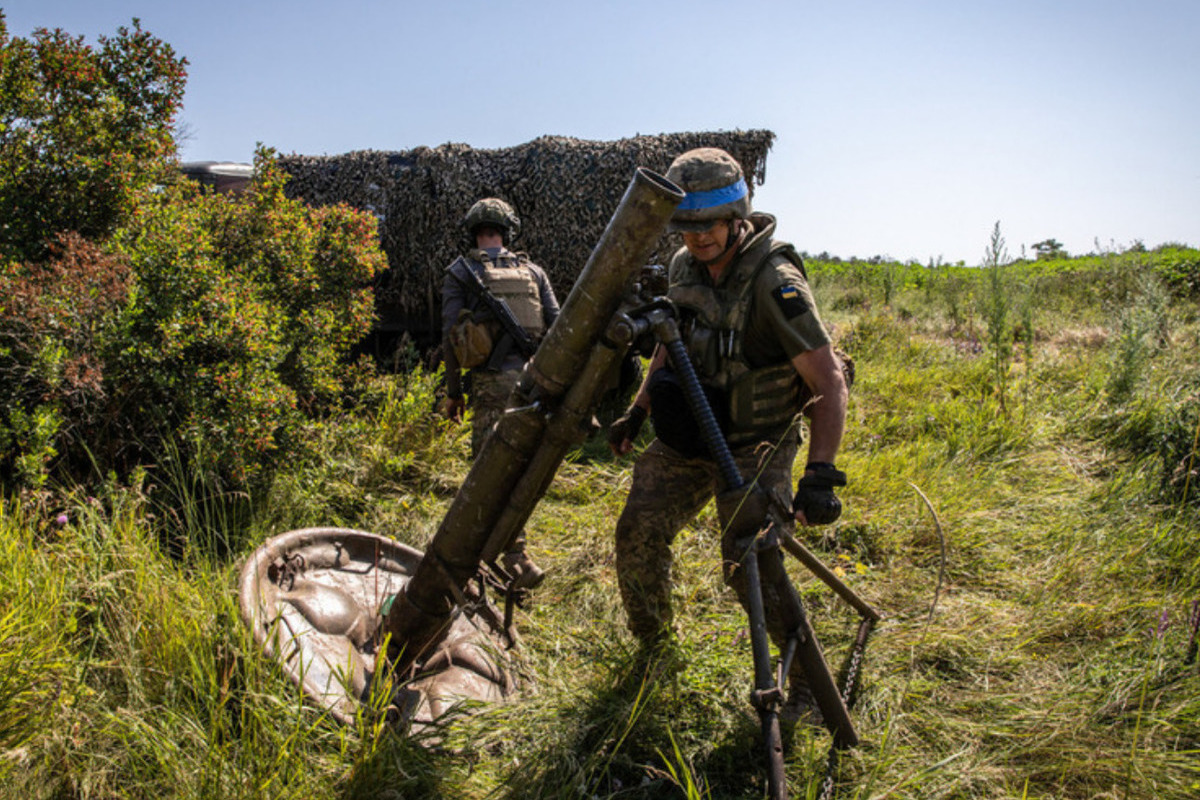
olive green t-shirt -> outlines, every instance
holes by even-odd
[[[777,255],[759,273],[755,284],[748,321],[745,329],[744,356],[749,366],[755,368],[792,359],[800,353],[816,349],[830,343],[830,338],[821,321],[808,283],[799,269],[785,257]]]

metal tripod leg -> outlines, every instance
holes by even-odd
[[[768,760],[768,795],[771,800],[785,800],[787,796],[782,739],[779,720],[779,708],[782,701],[782,683],[776,684],[771,667],[770,647],[765,620],[765,614],[759,565],[759,555],[756,537],[738,542],[744,555],[741,562],[746,576],[754,670],[755,687],[751,700],[759,714]]]
[[[835,745],[841,748],[853,747],[859,742],[847,709],[798,594],[785,571],[780,548],[771,541],[766,547],[760,547],[758,558],[762,577],[776,587],[780,594],[781,605],[780,612],[791,638],[796,640],[796,653],[827,727],[833,736]]]

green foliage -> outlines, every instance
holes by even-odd
[[[1032,248],[1036,251],[1038,260],[1050,260],[1067,257],[1067,254],[1063,245],[1055,239],[1051,238],[1033,244]]]
[[[370,279],[383,265],[370,215],[342,207],[314,209],[283,196],[283,180],[269,153],[263,150],[257,160],[257,177],[247,194],[234,198],[203,192],[185,182],[169,188],[139,209],[134,221],[116,236],[116,248],[128,259],[136,287],[121,315],[121,329],[109,351],[113,383],[127,406],[144,409],[154,427],[132,432],[151,441],[165,429],[195,468],[241,485],[293,445],[297,412],[320,413],[339,400],[345,356],[371,325]]]
[[[1160,447],[1162,462],[1162,482],[1169,500],[1200,506],[1200,386],[1192,385],[1190,393],[1183,395],[1164,421]]]
[[[271,489],[270,504],[287,510],[276,512],[278,525],[296,527],[330,524],[362,529],[385,531],[419,547],[429,535],[429,520],[454,492],[469,466],[456,460],[467,456],[469,425],[450,423],[435,412],[435,394],[441,374],[416,370],[395,375],[364,374],[352,385],[352,398],[338,414],[304,423],[305,453],[277,476]],[[393,502],[378,502],[385,497]]]
[[[1180,296],[1193,299],[1200,299],[1200,250],[1180,245],[1164,245],[1154,251],[1152,262],[1155,268],[1171,288]]]
[[[235,199],[206,193],[176,177],[171,125],[182,98],[186,62],[137,23],[93,47],[61,31],[37,30],[29,40],[10,37],[0,12],[0,390],[8,400],[0,413],[0,484],[11,487],[41,487],[53,471],[74,478],[115,470],[124,476],[142,462],[182,463],[204,475],[205,486],[239,488],[254,481],[282,456],[302,445],[295,436],[300,416],[326,413],[342,400],[346,355],[371,325],[370,282],[383,263],[372,216],[341,206],[314,209],[286,198],[272,152],[259,152],[257,177],[248,193]]]
[[[260,154],[256,188],[236,200],[169,183],[134,208],[111,242],[59,237],[46,258],[6,261],[0,276],[0,388],[10,399],[0,417],[0,468],[23,497],[0,502],[0,797],[378,798],[427,797],[761,798],[765,791],[759,723],[748,703],[752,680],[745,617],[722,582],[715,514],[708,507],[673,543],[678,650],[665,665],[635,656],[612,572],[611,531],[628,487],[628,464],[594,452],[565,464],[526,525],[532,557],[549,570],[545,584],[515,612],[521,692],[514,701],[448,717],[433,747],[369,713],[343,727],[305,701],[240,622],[231,586],[249,547],[280,530],[324,524],[366,528],[424,547],[470,467],[466,431],[432,413],[439,375],[418,370],[387,378],[339,362],[370,318],[366,284],[381,264],[370,218],[341,209],[313,210],[284,200],[269,154]],[[1186,290],[1192,255],[1167,248],[1007,263],[997,227],[989,251],[1004,269],[810,259],[818,299],[859,368],[839,464],[851,478],[838,524],[797,534],[858,593],[886,614],[871,636],[852,719],[864,745],[844,755],[833,776],[840,797],[1194,798],[1199,790],[1200,676],[1185,662],[1200,568],[1197,536],[1200,324]],[[791,559],[788,563],[832,667],[839,667],[853,640],[858,617]],[[791,797],[819,796],[829,735],[802,726],[790,733],[784,762]],[[47,479],[90,464],[122,472],[74,493]],[[227,501],[273,469],[275,479],[243,507]],[[1020,415],[1000,406],[999,380],[1021,401]],[[164,530],[184,541],[163,551]],[[153,459],[152,480],[133,465]],[[1006,374],[995,371],[1004,341]]]
[[[1128,396],[1119,404],[1115,404],[1089,421],[1088,428],[1109,445],[1157,477],[1158,498],[1168,503],[1200,505],[1200,384],[1193,378],[1180,383],[1165,383],[1143,393]]]
[[[0,722],[0,752],[14,753],[36,738],[45,734],[46,727],[72,698],[73,688],[63,686],[71,680],[72,635],[75,631],[75,619],[63,599],[71,591],[66,575],[55,567],[55,559],[32,540],[32,528],[27,524],[32,517],[19,504],[9,505],[0,502],[0,616],[0,693],[0,706],[6,710]],[[12,785],[16,763],[11,757],[0,758],[0,785]]]
[[[266,151],[258,160],[259,176],[248,194],[234,198],[204,192],[187,182],[166,186],[139,206],[129,223],[118,231],[108,255],[77,237],[68,237],[50,261],[8,267],[0,276],[0,289],[11,301],[0,307],[0,381],[13,398],[0,420],[0,476],[19,485],[39,485],[54,462],[76,477],[114,469],[125,475],[139,463],[182,463],[206,476],[205,483],[234,489],[255,481],[270,466],[303,444],[296,435],[301,416],[325,413],[340,402],[347,374],[346,355],[371,325],[370,279],[383,265],[370,215],[339,207],[315,209],[283,196],[283,179]]]
[[[0,481],[30,486],[42,485],[55,458],[62,453],[86,461],[83,450],[97,442],[112,413],[104,383],[105,355],[122,307],[128,298],[129,270],[125,260],[105,253],[76,234],[64,234],[52,247],[47,261],[0,266],[0,394],[8,398],[0,413]]]
[[[1167,296],[1154,272],[1138,272],[1139,293],[1130,297],[1114,312],[1118,322],[1118,333],[1113,354],[1111,374],[1108,387],[1111,396],[1118,403],[1128,399],[1143,376],[1150,359],[1169,344],[1170,336],[1170,324],[1167,307]]]
[[[994,226],[985,256],[983,267],[987,275],[983,314],[987,333],[987,342],[995,388],[1002,413],[1007,413],[1009,376],[1013,353],[1013,343],[1011,281],[1008,272],[1009,259],[998,220]]]
[[[962,325],[950,324],[941,298],[914,281],[897,290],[892,308],[879,302],[881,282],[862,271],[823,275],[819,300],[867,289],[875,304],[832,312],[859,369],[839,464],[850,477],[839,523],[798,534],[847,583],[886,615],[871,635],[852,719],[864,745],[845,754],[833,777],[843,798],[1028,797],[1191,800],[1199,787],[1194,744],[1200,740],[1200,679],[1185,661],[1200,564],[1196,509],[1158,491],[1167,463],[1194,470],[1198,425],[1194,363],[1200,328],[1168,294],[1169,341],[1149,350],[1129,397],[1118,403],[1107,388],[1118,343],[1115,298],[1147,310],[1158,307],[1104,257],[1087,260],[1008,265],[1016,299],[1036,285],[1039,304],[1015,317],[1037,332],[1037,363],[1013,359],[1012,381],[1021,381],[1022,414],[1000,413],[980,302],[964,303]],[[612,568],[611,531],[627,490],[629,464],[596,454],[565,464],[526,525],[532,556],[549,571],[546,582],[515,614],[521,689],[514,701],[451,716],[433,748],[370,715],[341,727],[313,707],[262,653],[238,618],[230,587],[240,565],[216,548],[183,548],[167,558],[160,545],[161,487],[104,488],[98,499],[37,493],[40,502],[0,507],[0,630],[17,680],[0,684],[0,699],[20,711],[0,733],[0,797],[57,797],[430,797],[761,798],[766,791],[759,723],[748,702],[753,677],[745,617],[722,582],[715,514],[708,508],[673,543],[679,646],[670,668],[638,658],[624,624]],[[216,488],[184,464],[174,488],[183,528],[220,531],[234,555],[280,530],[319,525],[359,526],[424,548],[470,467],[466,430],[432,414],[439,375],[416,371],[392,377],[355,372],[353,399],[296,423],[305,450],[281,465],[264,503],[249,514],[222,516]],[[790,558],[787,562],[832,667],[839,668],[854,638],[857,616]],[[818,797],[830,738],[823,731],[799,727],[789,735],[785,764],[790,797]],[[987,271],[953,267],[967,297],[987,297]],[[936,509],[937,527],[913,485]]]
[[[60,30],[39,29],[28,39],[10,37],[0,10],[0,260],[42,261],[53,236],[70,230],[92,239],[105,237],[130,216],[139,194],[165,175],[174,149],[172,126],[184,93],[186,60],[176,57],[171,47],[142,29],[136,18],[131,29],[120,27],[115,37],[101,37],[96,48]]]

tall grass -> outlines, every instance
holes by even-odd
[[[840,465],[850,476],[839,523],[799,533],[852,587],[886,614],[869,643],[854,721],[863,744],[843,757],[834,776],[840,798],[1192,798],[1200,793],[1200,677],[1184,660],[1191,639],[1187,613],[1200,594],[1199,515],[1190,478],[1200,424],[1194,375],[1200,325],[1184,301],[1125,275],[1095,284],[1115,262],[1096,259],[1070,266],[1005,263],[1001,273],[955,266],[810,266],[819,300],[859,368]],[[528,524],[530,553],[550,574],[519,614],[521,695],[517,701],[457,714],[435,743],[388,727],[372,708],[344,727],[314,708],[254,643],[238,617],[233,585],[240,558],[265,537],[291,528],[322,524],[369,528],[424,547],[469,466],[465,429],[431,415],[438,376],[418,371],[364,384],[360,404],[310,425],[307,455],[290,462],[261,496],[231,498],[187,472],[159,465],[152,478],[90,491],[46,491],[0,502],[0,798],[761,798],[766,784],[757,718],[749,704],[752,664],[744,616],[722,582],[715,514],[709,508],[675,540],[675,600],[681,635],[676,661],[646,664],[625,629],[615,582],[611,537],[628,485],[628,464],[607,458],[593,441],[567,462]],[[832,666],[849,651],[857,617],[795,562],[788,563]],[[830,737],[801,727],[790,734],[786,772],[793,797],[818,796]],[[1127,343],[1117,303],[1134,314],[1140,350]],[[1020,301],[1037,284],[1037,304]]]

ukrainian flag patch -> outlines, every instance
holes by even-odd
[[[797,287],[793,285],[785,285],[777,288],[771,293],[787,320],[805,314],[809,309],[804,293]]]

